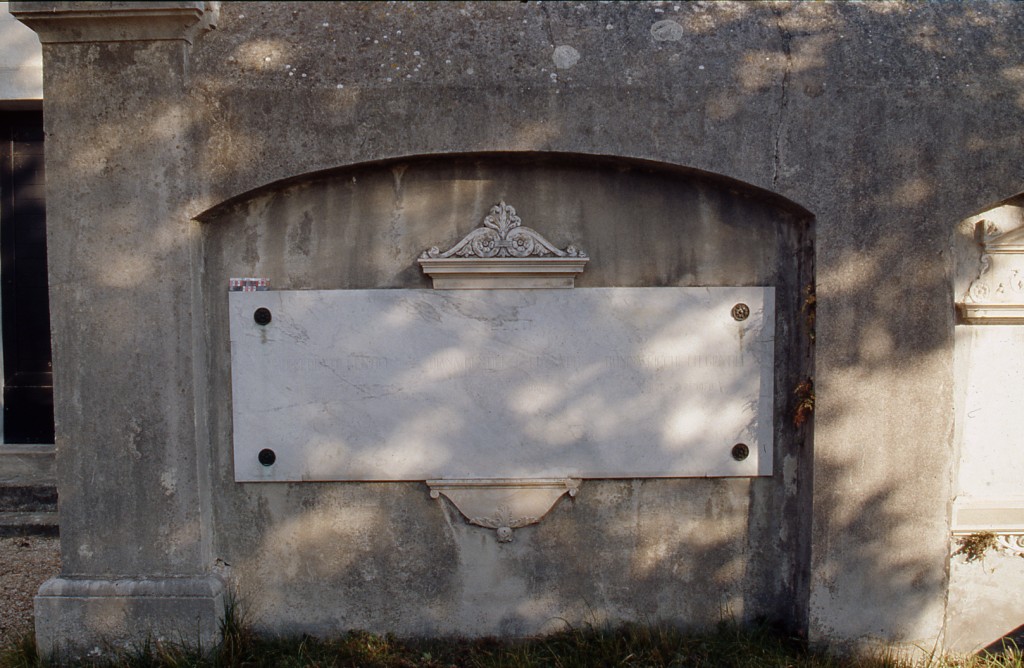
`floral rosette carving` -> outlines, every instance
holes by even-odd
[[[520,218],[513,207],[502,201],[491,208],[490,213],[484,219],[482,225],[473,230],[460,241],[447,251],[441,252],[438,247],[433,247],[422,254],[421,258],[435,259],[456,257],[499,258],[505,257],[518,258],[553,256],[560,257],[586,257],[586,254],[573,246],[569,246],[563,250],[556,247],[536,231],[529,227],[523,226]]]

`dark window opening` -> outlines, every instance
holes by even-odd
[[[0,112],[0,305],[2,313],[3,373],[3,440],[7,443],[54,443],[52,372],[47,272],[45,204],[45,185],[42,113],[37,111]]]

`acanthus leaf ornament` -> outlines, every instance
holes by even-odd
[[[492,207],[482,223],[445,252],[435,246],[422,253],[418,261],[424,272],[432,278],[434,289],[529,288],[574,288],[575,275],[581,273],[589,259],[587,254],[572,244],[561,250],[534,229],[523,225],[514,207],[503,201]]]
[[[571,245],[563,250],[555,246],[534,229],[522,225],[522,221],[513,207],[502,200],[499,204],[493,206],[480,227],[476,228],[448,250],[441,252],[437,246],[422,253],[421,259],[436,258],[467,257],[489,258],[498,257],[513,257],[517,258],[553,256],[587,258],[586,253]]]

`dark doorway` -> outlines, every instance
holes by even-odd
[[[3,372],[3,442],[8,443],[54,443],[52,374],[47,276],[43,116],[41,111],[0,112],[0,266],[0,304],[2,312]]]

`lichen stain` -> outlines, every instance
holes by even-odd
[[[669,41],[677,41],[681,40],[684,34],[684,28],[678,22],[668,19],[653,23],[650,29],[650,33],[653,39],[660,42]]]
[[[308,258],[311,251],[312,217],[309,211],[304,211],[301,219],[297,225],[290,227],[287,235],[289,251],[290,254],[300,254]]]
[[[563,70],[570,69],[578,63],[581,57],[579,51],[571,46],[567,45],[559,45],[553,51],[552,59],[556,67]],[[553,77],[557,75],[552,74]]]

